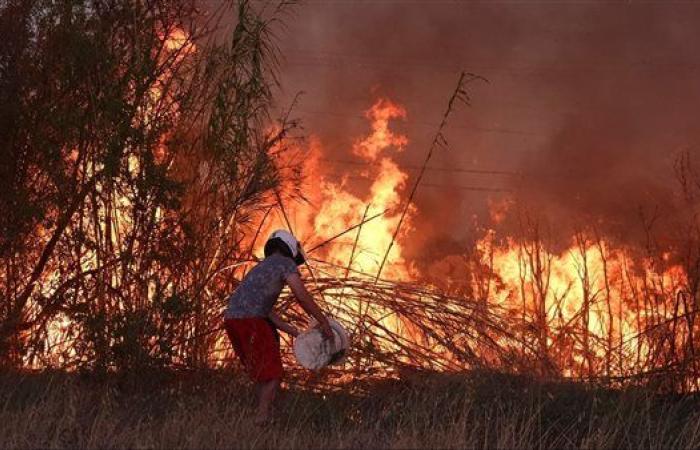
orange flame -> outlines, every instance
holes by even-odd
[[[414,209],[409,209],[397,241],[390,245],[400,217],[404,191],[408,175],[400,169],[394,158],[408,143],[406,136],[394,133],[389,127],[391,119],[406,118],[406,109],[386,99],[380,99],[364,114],[371,122],[371,133],[356,141],[351,151],[366,164],[366,169],[361,172],[361,180],[369,180],[369,187],[357,189],[357,177],[344,176],[339,180],[320,168],[323,150],[317,139],[311,138],[310,155],[305,165],[305,172],[310,175],[305,194],[311,203],[291,208],[290,214],[295,217],[303,216],[306,220],[294,224],[294,231],[308,246],[316,242],[323,242],[376,215],[381,215],[365,223],[355,231],[335,240],[319,251],[327,262],[367,275],[376,274],[384,256],[391,246],[383,272],[385,277],[403,280],[411,278],[410,269],[402,255],[403,251],[401,239],[410,230]],[[287,228],[281,217],[267,225],[267,231],[278,227]]]

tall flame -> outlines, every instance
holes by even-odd
[[[408,138],[389,129],[390,120],[406,118],[406,110],[388,99],[379,99],[364,113],[371,125],[371,131],[368,135],[356,140],[351,150],[358,158],[363,168],[358,175],[344,175],[339,179],[321,168],[325,156],[319,141],[312,138],[310,153],[305,169],[310,176],[305,194],[310,201],[309,205],[301,205],[292,212],[296,217],[301,216],[306,219],[297,224],[294,232],[306,241],[307,245],[328,240],[348,229],[363,223],[352,232],[330,243],[321,250],[324,260],[352,272],[370,275],[376,274],[387,250],[388,254],[383,273],[388,278],[403,280],[410,278],[410,269],[403,256],[402,237],[410,230],[414,210],[409,208],[397,240],[392,245],[392,238],[399,222],[404,191],[408,176],[399,166],[394,158],[408,143]],[[269,229],[285,225],[279,218]],[[370,186],[357,186],[359,181],[368,181]]]

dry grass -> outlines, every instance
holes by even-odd
[[[143,375],[131,380],[91,380],[63,374],[48,374],[27,376],[5,375],[0,378],[0,448],[59,448],[63,447],[138,448],[272,448],[354,448],[367,447],[408,448],[518,447],[569,448],[578,447],[611,448],[629,447],[640,448],[697,448],[700,444],[700,400],[693,397],[654,397],[642,391],[606,391],[573,384],[538,383],[527,379],[488,373],[414,376],[411,380],[379,382],[374,385],[369,396],[357,397],[344,393],[316,394],[297,389],[286,391],[275,424],[266,429],[255,428],[251,420],[252,397],[245,382],[231,373],[217,372],[164,377],[160,374]]]

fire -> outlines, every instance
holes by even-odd
[[[183,29],[176,27],[169,30],[161,36],[164,51],[161,57],[162,62],[168,66],[150,89],[150,97],[153,103],[149,108],[148,114],[170,114],[177,118],[180,106],[177,100],[169,95],[169,83],[172,83],[172,78],[182,66],[186,57],[196,52],[197,48],[189,34]],[[161,164],[167,161],[168,155],[168,147],[167,143],[170,137],[167,133],[160,136],[158,145],[153,151],[156,163]]]
[[[667,302],[675,298],[675,293],[687,283],[687,277],[682,266],[670,264],[660,269],[651,258],[644,258],[634,266],[633,259],[624,248],[613,249],[610,243],[604,240],[593,243],[576,236],[568,249],[558,254],[552,253],[537,242],[517,241],[510,237],[500,246],[494,244],[494,232],[489,232],[476,246],[482,249],[482,263],[489,266],[495,285],[490,291],[489,303],[506,307],[513,315],[538,328],[541,348],[555,357],[566,375],[603,374],[634,364],[634,352],[650,350],[642,335],[643,329],[665,320],[673,320],[673,313],[667,305],[641,306],[642,297]]]
[[[395,158],[409,145],[408,137],[391,129],[393,121],[406,120],[407,110],[389,99],[378,99],[365,113],[369,126],[368,134],[357,138],[348,150],[362,170],[349,170],[338,178],[323,161],[330,156],[318,138],[312,137],[304,154],[303,172],[307,177],[302,186],[306,202],[294,202],[282,192],[286,211],[276,210],[261,226],[261,238],[275,228],[291,228],[308,249],[320,243],[328,242],[309,256],[330,263],[322,268],[335,267],[332,277],[352,276],[371,282],[383,264],[382,277],[397,281],[429,282],[436,288],[483,301],[484,308],[497,308],[512,318],[521,319],[521,329],[509,330],[526,344],[539,348],[538,355],[553,362],[562,374],[571,376],[624,375],[642,369],[658,345],[645,331],[651,329],[663,332],[665,324],[688,312],[677,300],[676,293],[688,285],[687,274],[668,251],[657,258],[641,257],[602,238],[593,239],[580,233],[574,235],[565,251],[554,252],[538,240],[506,235],[499,242],[495,230],[489,230],[476,242],[474,255],[452,255],[438,261],[420,273],[405,256],[416,213],[416,206],[409,206],[398,235],[394,236],[407,202],[409,178]],[[370,315],[389,332],[399,334],[408,341],[427,342],[431,339],[392,311],[375,308]],[[352,298],[352,288],[332,287],[330,303],[341,297],[358,315],[351,317],[338,317],[347,321],[360,320],[368,314],[360,301]],[[50,344],[57,356],[69,349],[55,337],[66,333],[67,319],[60,316],[49,324]],[[491,225],[503,224],[515,202],[511,198],[490,201]],[[196,50],[183,32],[176,30],[164,41],[166,51],[184,53]],[[178,114],[177,104],[170,104],[159,79],[150,92],[153,103],[163,102],[173,109],[147,110],[149,114]],[[111,231],[129,232],[129,217],[116,211],[109,226]],[[167,139],[164,135],[155,154],[157,163],[168,159]],[[669,339],[680,348],[688,337],[681,326]],[[86,255],[84,271],[95,265],[94,255]],[[139,169],[137,160],[129,160],[129,167],[135,174]],[[445,361],[452,358],[448,348],[441,347]],[[125,211],[129,205],[125,198],[119,200]],[[108,232],[106,222],[100,232]],[[149,286],[148,301],[153,297]]]
[[[375,161],[383,151],[393,146],[398,151],[402,151],[408,143],[408,139],[404,136],[394,134],[389,128],[389,121],[397,118],[406,119],[406,111],[403,107],[392,102],[386,99],[378,99],[370,109],[365,112],[365,115],[371,122],[372,133],[364,139],[357,142],[353,148],[353,153],[359,156],[366,161]]]
[[[309,203],[285,205],[292,230],[308,249],[319,243],[331,241],[308,256],[324,260],[323,271],[335,266],[332,276],[341,278],[346,276],[364,279],[371,283],[382,266],[382,278],[403,281],[411,280],[415,274],[403,255],[406,235],[411,231],[415,208],[408,208],[398,235],[393,240],[404,206],[408,176],[394,159],[408,144],[408,138],[391,130],[391,120],[406,119],[405,108],[387,99],[378,99],[365,113],[372,129],[368,134],[356,140],[350,150],[359,160],[362,166],[360,181],[370,184],[358,183],[358,177],[347,174],[339,178],[324,167],[324,158],[328,157],[318,139],[312,137],[303,169],[308,178],[303,192]],[[334,310],[334,303],[340,299],[355,313],[354,318],[335,310],[336,317],[350,323],[367,313],[368,306],[361,300],[353,297],[352,289],[339,288],[325,291],[327,306]],[[375,307],[370,315],[385,329],[393,333],[408,334],[407,330],[400,318],[391,311],[380,311]],[[287,228],[286,219],[279,216],[267,222],[263,236],[276,228]],[[335,237],[354,227],[352,231],[339,237]],[[313,272],[319,273],[318,265]]]
[[[158,116],[171,115],[175,118],[179,115],[179,104],[168,91],[169,86],[175,73],[181,66],[188,55],[192,55],[197,49],[190,36],[185,30],[175,27],[163,32],[159,36],[164,51],[160,56],[158,63],[163,65],[163,71],[149,88],[145,103],[142,107],[142,113],[134,118],[136,128],[142,125],[150,126]],[[134,225],[129,209],[133,206],[127,195],[117,194],[115,199],[117,207],[107,215],[101,205],[94,206],[99,210],[96,214],[104,217],[99,226],[101,235],[110,241],[112,248],[119,248],[119,235],[128,235]],[[71,340],[65,338],[68,334],[71,322],[65,315],[59,314],[47,322],[46,345],[50,348],[48,364],[60,365],[63,360],[71,358],[75,353]],[[161,134],[158,139],[158,143],[153,150],[154,161],[158,164],[164,164],[168,158],[168,134]],[[88,272],[98,265],[97,254],[93,249],[85,252],[80,265],[83,271]],[[139,159],[134,155],[129,153],[127,163],[128,170],[132,176],[137,176],[141,169]],[[46,275],[47,280],[44,284],[48,292],[52,286],[60,284],[63,274],[58,271]],[[78,154],[77,148],[67,152],[66,160],[73,163],[77,160]],[[153,299],[153,288],[149,285],[148,300]],[[39,362],[28,363],[27,367],[38,367]],[[161,218],[159,208],[156,212],[156,219]],[[108,282],[117,285],[117,280],[113,279]],[[89,175],[93,169],[88,166],[87,170]],[[109,286],[115,289],[120,286]],[[40,235],[45,234],[39,230]]]
[[[306,189],[309,200],[309,205],[301,205],[290,212],[296,217],[301,216],[307,219],[295,224],[294,232],[305,242],[307,248],[315,242],[323,242],[375,216],[354,231],[336,240],[319,250],[324,260],[355,273],[370,275],[376,274],[387,251],[389,251],[382,275],[392,279],[405,280],[412,278],[410,268],[403,256],[402,239],[411,228],[414,209],[409,209],[397,240],[392,244],[392,237],[399,222],[408,175],[400,168],[394,158],[408,143],[407,137],[393,132],[389,126],[392,119],[406,119],[406,109],[386,99],[378,99],[364,115],[371,121],[371,133],[355,141],[351,150],[366,166],[362,179],[370,182],[368,187],[360,186],[360,193],[357,193],[357,178],[346,175],[339,180],[321,168],[324,151],[316,138],[311,140],[310,156],[305,166],[306,173],[310,175]],[[281,218],[267,225],[267,229],[286,226]]]
[[[164,40],[164,47],[170,52],[176,52],[183,51],[186,53],[194,50],[194,46],[189,35],[182,29],[177,27],[170,30]],[[182,57],[179,54],[178,57]]]
[[[386,99],[378,99],[365,114],[370,122],[371,132],[355,141],[351,151],[363,164],[362,177],[370,183],[359,190],[354,176],[334,177],[323,162],[327,156],[319,140],[312,138],[304,170],[309,177],[308,196],[309,203],[289,208],[294,221],[295,232],[309,245],[329,239],[377,214],[384,213],[319,250],[320,258],[340,269],[335,276],[345,273],[370,279],[376,273],[387,250],[391,248],[383,273],[387,278],[399,281],[426,281],[426,274],[437,289],[457,286],[462,294],[479,298],[522,321],[521,339],[536,346],[543,358],[548,359],[566,375],[621,374],[635,364],[635,352],[650,352],[649,345],[640,332],[659,321],[671,319],[668,307],[661,318],[651,316],[660,313],[640,307],[640,295],[668,300],[687,281],[682,267],[670,264],[671,256],[663,255],[658,262],[630,255],[624,248],[615,248],[603,238],[595,239],[579,234],[573,236],[567,249],[555,253],[539,241],[507,237],[497,244],[495,231],[489,229],[476,244],[476,257],[448,257],[435,263],[421,274],[404,258],[407,234],[411,232],[416,210],[411,205],[400,233],[392,247],[392,240],[407,194],[408,176],[394,158],[408,145],[408,138],[391,130],[391,121],[405,119],[407,114],[404,108]],[[386,311],[393,318],[380,321],[390,331],[417,342],[425,339],[397,315]],[[492,225],[500,225],[509,214],[514,199],[490,200]],[[268,229],[286,226],[280,218],[268,224]],[[451,359],[449,351],[444,350],[444,359]]]

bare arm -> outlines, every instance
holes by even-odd
[[[286,281],[292,292],[301,306],[307,313],[318,321],[322,332],[326,338],[333,339],[333,334],[327,319],[315,301],[306,289],[301,278],[298,274],[294,273],[287,276]]]
[[[287,322],[282,319],[275,313],[271,312],[269,316],[268,316],[275,326],[277,328],[294,337],[298,336],[299,332],[296,328]]]

